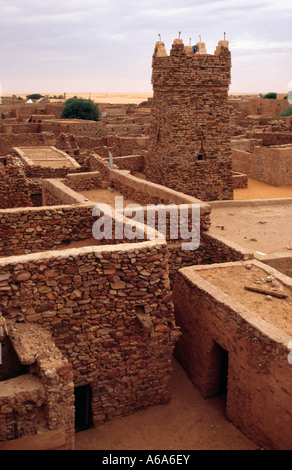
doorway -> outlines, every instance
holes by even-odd
[[[226,402],[228,386],[228,351],[221,347],[217,342],[213,341],[212,355],[213,361],[212,359],[213,369],[212,367],[213,373],[213,396],[220,396],[225,397],[225,402]]]
[[[218,394],[221,395],[227,395],[228,370],[228,353],[229,352],[224,349],[218,344],[219,360],[220,369],[219,370],[219,387]]]
[[[88,429],[92,426],[92,414],[91,405],[92,393],[90,385],[83,385],[85,386],[76,387],[74,391],[75,399],[75,431],[77,432]]]

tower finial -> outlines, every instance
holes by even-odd
[[[191,46],[191,44],[192,38],[189,38],[189,46]]]
[[[158,34],[160,42],[161,42],[161,34]]]
[[[199,39],[201,43],[201,35],[199,35]]]
[[[179,37],[180,39],[181,32],[180,30],[179,33]]]
[[[226,38],[226,32],[224,32],[224,42]]]

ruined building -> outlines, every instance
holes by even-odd
[[[146,171],[147,178],[156,182],[206,201],[222,199],[233,199],[231,152],[229,130],[228,90],[230,82],[231,56],[228,47],[228,41],[220,41],[213,56],[207,53],[203,42],[193,47],[184,45],[182,39],[174,39],[170,55],[167,55],[163,41],[157,41],[153,57],[153,67],[152,80],[153,88],[152,125],[150,133],[149,154]]]

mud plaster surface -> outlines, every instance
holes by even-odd
[[[198,272],[199,275],[212,284],[219,288],[233,299],[257,314],[263,319],[287,334],[292,336],[292,318],[291,314],[292,310],[292,289],[284,284],[273,276],[269,275],[266,271],[253,265],[245,266],[232,266],[221,268],[212,268]],[[288,295],[288,298],[278,298],[273,296],[245,290],[245,286],[250,286],[267,289],[272,292]]]
[[[223,207],[212,207],[211,218],[211,231],[228,240],[232,241],[251,252],[259,251],[265,254],[278,253],[285,253],[290,256],[292,252],[292,204],[284,204],[269,205],[265,204],[258,206],[247,206],[237,207],[233,206]]]

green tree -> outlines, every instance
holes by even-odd
[[[26,98],[29,99],[38,99],[43,98],[43,95],[37,93],[33,93],[35,94],[26,95]]]
[[[281,116],[291,116],[292,114],[292,106],[291,106],[287,108],[285,108],[287,109],[283,111],[280,115]]]
[[[70,98],[66,101],[62,110],[61,117],[65,119],[81,119],[86,120],[99,121],[99,112],[98,105],[91,100],[87,99],[80,98],[76,97]]]
[[[270,92],[266,94],[263,97],[263,98],[268,99],[277,99],[277,93],[273,92]]]

